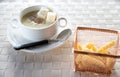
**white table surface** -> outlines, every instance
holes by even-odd
[[[103,28],[119,30],[120,28],[120,1],[118,0],[47,0],[18,0],[1,0],[0,3],[0,77],[120,77],[120,60],[117,60],[115,67],[114,67],[112,72],[114,72],[109,76],[100,76],[92,75],[84,73],[80,73],[76,72],[73,71],[73,60],[72,45],[75,28],[77,26],[83,26],[92,27]],[[11,45],[8,41],[6,35],[6,30],[8,25],[11,25],[11,19],[17,17],[19,13],[19,11],[27,6],[33,5],[35,4],[42,4],[47,5],[52,7],[57,11],[60,16],[66,17],[69,23],[68,22],[68,27],[69,25],[73,32],[73,33],[67,41],[61,46],[60,47],[46,52],[34,54],[22,52],[19,52],[19,53],[14,50]]]

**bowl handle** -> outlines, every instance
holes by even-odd
[[[18,28],[19,26],[17,25],[20,25],[17,19],[16,20],[15,18],[11,20],[11,27],[14,28]]]
[[[58,19],[58,25],[61,27],[66,27],[67,25],[67,19],[62,17]]]

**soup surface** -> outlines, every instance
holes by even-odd
[[[33,11],[31,12],[30,12],[24,15],[21,20],[22,24],[29,27],[34,28],[41,28],[46,27],[50,25],[50,23],[46,23],[44,19],[35,18],[37,17],[37,12],[39,11]]]

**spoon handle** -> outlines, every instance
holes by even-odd
[[[15,50],[18,50],[28,48],[40,45],[48,44],[49,42],[49,40],[41,40],[43,41],[39,41],[31,43],[24,44],[18,47],[14,47]]]

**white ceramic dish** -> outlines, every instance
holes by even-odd
[[[33,41],[24,37],[20,32],[19,28],[8,26],[7,30],[7,34],[8,40],[14,48],[15,47],[16,47],[23,44],[33,42]],[[18,51],[21,51],[33,53],[36,53],[48,51],[57,47],[58,47],[64,43],[64,41],[62,42],[58,41],[60,42],[55,42],[51,44],[47,44],[42,46],[39,46],[27,49],[22,49]],[[51,38],[56,38],[56,36],[64,29],[59,27],[58,30],[58,31],[54,37]],[[64,28],[65,29],[68,27]]]
[[[13,19],[13,23],[14,21],[13,25],[14,25],[19,28],[20,28],[21,34],[25,37],[30,39],[34,41],[38,41],[53,37],[57,31],[58,27],[58,26],[62,26],[63,25],[59,24],[61,21],[65,21],[66,23],[64,26],[65,27],[67,23],[67,20],[66,18],[59,18],[59,16],[57,13],[56,20],[48,26],[39,28],[32,28],[24,25],[21,21],[24,15],[25,15],[30,12],[34,11],[39,10],[43,7],[47,8],[51,10],[55,13],[56,13],[54,10],[46,6],[42,5],[36,5],[34,6],[30,6],[26,8],[23,9],[20,13],[18,18]]]

